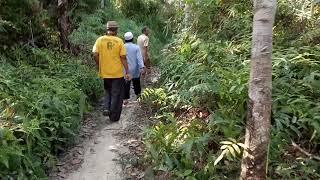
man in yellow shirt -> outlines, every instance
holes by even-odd
[[[104,88],[106,93],[105,100],[105,105],[103,113],[105,116],[109,116],[111,121],[119,121],[121,114],[123,101],[125,80],[130,80],[130,78],[126,56],[126,50],[123,41],[117,37],[118,26],[117,22],[113,21],[109,21],[107,24],[107,35],[102,36],[97,39],[93,48],[94,58],[99,70],[99,75],[104,81]],[[125,76],[124,73],[124,68],[125,70]]]

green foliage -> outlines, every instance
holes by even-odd
[[[145,19],[145,15],[147,14],[151,16],[155,16],[155,15],[159,14],[160,8],[158,8],[162,3],[161,1],[145,0],[128,0],[126,1],[119,1],[118,4],[125,16],[129,17],[133,17],[143,19]]]
[[[47,47],[49,46],[58,49],[59,43],[58,20],[59,16],[57,8],[57,1],[41,0],[2,0],[0,3],[0,37],[1,49],[5,50],[7,46],[13,46],[19,44],[26,44],[38,47]],[[68,1],[68,13],[70,24],[70,29],[76,28],[81,21],[85,14],[87,15],[96,11],[100,4],[100,0],[77,0],[77,1]]]
[[[139,101],[141,101],[144,103],[153,106],[151,107],[157,109],[163,107],[164,107],[168,104],[168,99],[167,95],[164,90],[165,89],[158,88],[160,89],[155,89],[145,88],[139,99]]]
[[[26,0],[22,1],[18,0],[2,0],[0,3],[0,39],[1,49],[6,46],[10,46],[16,44],[20,42],[26,42],[31,43],[32,39],[32,35],[36,38],[38,38],[34,40],[41,44],[45,44],[49,37],[48,35],[51,31],[47,23],[48,17],[46,11],[42,9],[38,0]]]
[[[68,13],[71,31],[68,38],[72,45],[71,52],[80,56],[78,58],[59,53],[58,13],[56,1],[42,0],[28,0],[24,1],[10,0],[0,1],[0,59],[1,63],[0,68],[0,179],[33,179],[46,178],[47,169],[55,165],[56,157],[67,145],[72,144],[73,138],[76,134],[83,114],[88,108],[90,102],[95,102],[102,94],[101,82],[93,69],[81,64],[93,64],[91,53],[92,46],[97,38],[105,33],[105,23],[110,20],[116,20],[120,25],[118,37],[122,37],[126,31],[132,31],[136,37],[141,33],[142,22],[127,19],[114,5],[115,1],[106,1],[106,9],[99,9],[101,0],[81,0],[68,2]],[[155,46],[152,50],[152,56],[159,54],[159,50],[163,44],[156,33],[151,39],[151,44]],[[51,48],[49,50],[42,47]]]
[[[318,133],[312,134],[319,131],[319,123],[320,123],[318,118],[320,105],[319,102],[319,73],[320,69],[319,58],[320,53],[319,48],[302,47],[300,48],[291,48],[282,50],[275,53],[274,72],[274,92],[273,115],[276,128],[280,131],[285,131],[293,137],[301,137],[308,138],[315,143],[319,142],[320,137]]]
[[[71,7],[69,11],[69,14],[71,18],[73,24],[76,25],[78,24],[76,23],[81,23],[83,16],[83,15],[87,14],[92,14],[99,8],[100,4],[100,0],[78,0],[72,2],[71,5],[69,4]]]
[[[156,170],[171,172],[176,179],[233,179],[238,178],[240,167],[239,149],[241,151],[246,115],[247,85],[249,77],[249,64],[251,44],[250,39],[252,15],[251,8],[249,1],[211,1],[184,1],[192,7],[191,27],[184,29],[184,7],[173,3],[177,10],[176,14],[168,20],[168,24],[176,33],[174,41],[163,50],[165,59],[159,64],[162,72],[160,80],[166,94],[161,108],[157,107],[159,122],[147,132],[145,141],[148,151],[147,156]],[[319,121],[320,105],[319,92],[320,52],[318,46],[313,44],[318,44],[318,16],[315,8],[312,16],[311,1],[297,1],[293,3],[286,1],[280,1],[274,30],[273,75],[273,94],[272,127],[269,162],[269,175],[271,179],[319,179],[319,164],[300,155],[296,155],[291,149],[291,140],[298,142],[311,153],[319,156],[319,136],[320,125]],[[199,131],[195,131],[193,126],[183,126],[190,121],[195,122],[193,118],[180,119],[180,111],[187,111],[185,106],[205,109],[211,113]],[[174,141],[179,140],[180,134],[184,135],[185,131],[191,137],[201,138],[208,135],[208,141],[206,145],[197,145],[205,149],[201,150],[192,147],[191,154],[197,154],[189,160],[185,152],[180,147],[188,144],[188,138],[177,145]],[[155,89],[143,102],[154,104],[154,99],[158,94]],[[193,163],[201,159],[207,159],[200,165]],[[218,145],[219,141],[223,144],[220,151]],[[223,142],[228,138],[234,138],[227,142]],[[164,137],[171,135],[173,140]],[[210,143],[215,145],[210,147]]]
[[[155,118],[159,120],[159,123],[155,124],[152,128],[146,130],[144,136],[144,140],[147,150],[147,161],[154,165],[153,170],[164,172],[172,172],[172,178],[177,179],[201,179],[220,178],[224,177],[224,174],[218,174],[219,171],[233,171],[236,178],[237,166],[224,167],[214,166],[217,156],[218,158],[220,151],[214,147],[218,147],[218,142],[229,144],[228,150],[224,151],[223,155],[227,155],[228,159],[225,160],[224,163],[237,162],[241,154],[241,148],[242,144],[237,142],[233,143],[237,140],[231,139],[232,143],[230,145],[229,141],[223,141],[221,135],[215,134],[214,130],[209,128],[207,122],[196,118],[188,119],[176,119],[176,114],[173,107],[173,102],[175,102],[175,98],[171,96],[162,89],[146,89],[141,96],[140,100],[153,108],[158,110]]]
[[[88,100],[93,101],[101,96],[102,90],[101,83],[94,71],[78,63],[71,57],[61,54],[52,52],[44,49],[16,48],[14,50],[15,54],[10,54],[6,55],[6,62],[2,62],[0,66],[0,136],[1,140],[0,147],[0,176],[4,179],[37,179],[41,177],[46,177],[45,169],[55,164],[55,155],[62,151],[66,145],[71,144],[73,138],[79,127],[81,118],[83,114],[88,108]]]
[[[130,31],[134,34],[135,40],[141,34],[141,30],[143,25],[135,20],[126,19],[117,9],[112,6],[108,6],[107,9],[103,9],[99,10],[94,13],[89,15],[83,13],[81,17],[82,21],[76,25],[79,27],[70,34],[69,38],[73,46],[80,48],[80,54],[86,55],[85,59],[91,61],[91,56],[87,56],[92,52],[92,47],[98,37],[103,35],[106,33],[106,29],[105,25],[107,21],[114,20],[118,21],[119,27],[118,37],[122,38],[126,32]],[[151,44],[151,52],[152,62],[155,63],[160,60],[160,50],[164,44],[159,34],[156,33],[151,35],[150,46]]]
[[[167,8],[170,8],[170,6],[167,6],[166,2],[162,0],[116,0],[115,6],[121,11],[124,16],[122,19],[126,18],[132,20],[138,24],[138,29],[134,29],[136,37],[141,34],[142,27],[147,26],[151,29],[150,41],[151,61],[153,64],[157,64],[163,60],[163,58],[160,53],[161,50],[170,37],[170,30],[165,30],[166,22],[169,17],[170,19],[170,11],[166,11]],[[132,28],[123,28],[130,30]]]
[[[164,20],[165,16],[163,7],[166,3],[162,0],[158,1],[154,0],[118,0],[116,4],[120,9],[124,16],[135,20],[135,21],[139,23],[143,23],[146,25],[148,25],[153,29],[157,30],[158,34],[162,28],[161,26],[164,25]]]
[[[239,0],[229,1],[195,0],[173,1],[169,5],[166,1],[144,0],[120,0],[108,1],[105,9],[98,9],[100,0],[78,0],[69,4],[69,15],[73,31],[68,38],[75,49],[86,62],[91,61],[91,48],[97,38],[105,33],[105,23],[109,20],[117,20],[120,25],[118,37],[122,37],[126,31],[132,31],[136,38],[141,32],[141,28],[145,25],[151,27],[151,50],[154,63],[159,63],[162,72],[160,85],[164,88],[145,90],[140,99],[144,103],[157,110],[156,118],[160,121],[145,132],[144,142],[147,148],[147,159],[156,171],[170,171],[174,179],[238,179],[246,114],[247,84],[249,77],[249,67],[252,21],[252,5],[250,1]],[[75,58],[56,52],[58,43],[56,2],[45,0],[1,0],[0,5],[0,138],[0,179],[38,179],[44,177],[47,169],[55,163],[55,155],[71,142],[79,126],[79,119],[87,108],[89,99],[93,101],[99,98],[102,92],[101,83],[92,69],[82,65]],[[270,146],[269,173],[271,179],[319,179],[319,163],[292,152],[291,141],[297,142],[314,154],[318,154],[320,135],[320,83],[319,14],[319,8],[316,1],[291,1],[279,0],[274,33],[273,74],[272,137]],[[180,117],[194,107],[211,113],[207,118]],[[184,4],[188,4],[191,9],[189,27],[185,26]],[[159,53],[164,43],[168,41],[171,31],[176,33],[172,42],[163,51],[163,57]],[[29,47],[30,45],[40,47],[52,47],[53,51]]]
[[[153,170],[164,171],[172,171],[177,179],[194,178],[202,178],[209,177],[210,169],[202,169],[202,165],[212,164],[214,160],[210,155],[211,154],[207,149],[210,138],[209,134],[204,131],[203,124],[198,121],[194,121],[187,124],[175,121],[173,115],[167,115],[167,120],[173,120],[166,124],[160,123],[151,129],[145,132],[145,142],[148,152],[147,160],[156,165]]]
[[[245,151],[245,145],[242,143],[236,142],[238,141],[232,138],[229,138],[228,141],[221,141],[220,144],[222,144],[221,148],[220,148],[222,151],[218,158],[215,160],[214,165],[215,166],[226,156],[227,158],[233,160],[231,159],[241,158],[242,154],[242,147]]]

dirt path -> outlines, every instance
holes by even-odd
[[[132,162],[124,162],[131,158],[123,158],[127,155],[131,157],[130,152],[132,148],[140,150],[141,149],[140,153],[143,154],[141,136],[142,129],[146,124],[147,118],[136,99],[136,97],[132,97],[128,105],[124,106],[120,121],[115,123],[110,123],[107,117],[102,116],[102,106],[97,107],[95,111],[89,114],[82,123],[82,127],[78,136],[76,146],[70,149],[61,157],[57,167],[50,175],[50,180],[115,180],[128,179],[128,175],[142,178],[145,176],[144,172],[134,169],[130,169]],[[157,81],[158,74],[154,69],[148,84],[151,84]]]
[[[81,168],[74,172],[69,175],[66,179],[69,180],[118,180],[122,179],[121,170],[122,168],[118,162],[119,158],[118,155],[119,151],[126,151],[125,147],[121,145],[124,142],[119,142],[113,133],[124,130],[128,125],[132,119],[131,118],[133,113],[137,107],[137,102],[135,101],[124,107],[123,113],[119,122],[114,123],[106,125],[103,129],[97,132],[92,140],[86,143],[87,147],[84,153],[84,160]],[[103,121],[107,119],[106,117],[100,116],[101,119],[98,121]]]

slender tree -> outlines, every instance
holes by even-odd
[[[247,148],[242,159],[241,174],[240,179],[253,180],[259,180],[266,179],[267,173],[267,159],[268,147],[270,139],[270,122],[272,99],[272,63],[271,59],[272,51],[272,32],[277,4],[276,0],[254,0],[254,16],[253,23],[252,46],[251,69],[249,87],[248,112],[246,127],[245,144]]]
[[[100,0],[100,7],[103,9],[105,6],[105,0]]]
[[[185,5],[184,10],[184,28],[189,28],[189,27],[191,23],[191,16],[190,18],[191,14],[191,4],[190,6],[189,2],[185,2],[184,7]]]
[[[57,8],[58,12],[58,26],[60,34],[60,41],[63,49],[70,49],[70,45],[68,40],[68,36],[70,32],[70,25],[68,13],[68,0],[58,0]]]

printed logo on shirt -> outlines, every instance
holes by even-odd
[[[111,42],[107,42],[107,48],[108,50],[112,50],[113,48],[113,43]]]

